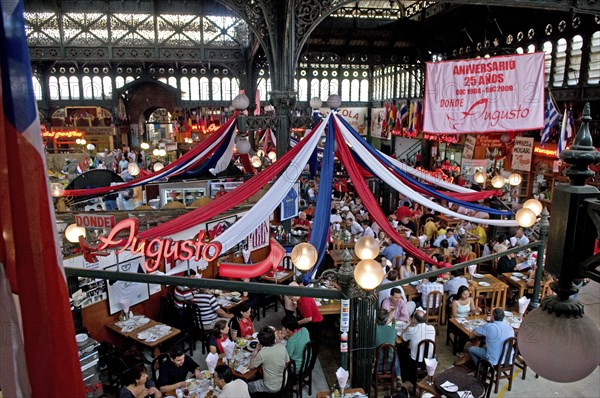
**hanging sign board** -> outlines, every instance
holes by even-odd
[[[427,63],[425,83],[425,113],[423,131],[431,133],[482,133],[533,130],[542,128],[544,119],[544,53],[538,53],[463,60]]]
[[[467,135],[465,141],[465,142],[463,150],[462,159],[472,159],[473,157],[475,147],[476,143],[476,137],[473,135]]]
[[[115,223],[115,215],[85,214],[76,214],[75,218],[77,226],[81,227],[90,228],[110,228],[114,227]]]
[[[367,133],[366,129],[365,120],[367,116],[368,111],[368,107],[344,108],[337,108],[337,113],[356,131],[361,135],[365,135]],[[330,108],[321,108],[320,110],[325,117],[330,112]]]
[[[525,171],[529,172],[531,169],[533,151],[533,147],[534,137],[516,137],[514,142],[512,162],[512,169],[514,170]]]

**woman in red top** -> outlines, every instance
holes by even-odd
[[[250,316],[251,310],[247,304],[243,303],[239,305],[239,315],[231,319],[231,340],[235,341],[240,338],[244,338],[248,339],[253,337],[252,336],[255,330],[254,327],[253,322]]]
[[[226,320],[220,320],[215,323],[212,332],[208,339],[209,352],[213,353],[218,354],[221,359],[224,355],[224,351],[222,345],[228,338],[229,331],[229,327]]]

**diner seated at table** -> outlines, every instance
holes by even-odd
[[[444,283],[444,292],[448,292],[448,296],[454,296],[458,293],[458,289],[462,286],[468,287],[468,281],[461,275],[461,271],[455,270],[450,271],[450,279]]]
[[[309,232],[311,228],[310,222],[307,219],[306,215],[307,214],[302,211],[298,213],[298,217],[293,219],[292,222],[292,229],[295,230],[301,230],[307,232]]]
[[[439,291],[443,296],[444,290],[444,286],[440,283],[437,282],[437,276],[430,276],[426,281],[422,281],[416,288],[417,292],[422,293],[422,305],[426,306],[428,301],[427,300],[430,293],[434,291]],[[433,308],[437,310],[441,306],[438,298],[435,303]]]
[[[523,228],[517,228],[515,233],[515,237],[511,238],[511,242],[512,246],[521,246],[525,245],[529,243],[529,237],[525,236]]]
[[[346,218],[345,223],[352,236],[357,237],[358,237],[362,234],[364,230],[362,226],[353,218]]]
[[[230,332],[231,340],[234,341],[238,340],[239,338],[243,338],[247,339],[251,338],[255,330],[254,329],[253,321],[250,316],[251,308],[247,304],[243,303],[238,306],[237,311],[237,315],[230,319]]]
[[[503,347],[504,342],[509,338],[515,336],[513,328],[508,323],[504,322],[504,310],[500,308],[493,309],[493,322],[489,322],[475,329],[475,335],[486,337],[486,347],[471,346],[468,352],[471,359],[476,367],[481,359],[486,359],[493,365],[498,364]]]
[[[412,256],[408,256],[405,261],[405,263],[400,266],[400,279],[403,279],[415,276],[418,274],[415,263],[414,264],[414,259]]]
[[[497,268],[497,272],[500,274],[514,271],[517,263],[516,260],[516,254],[514,253],[510,253],[501,257],[498,261]]]
[[[370,237],[375,238],[375,234],[373,230],[370,225],[372,225],[371,224],[368,219],[363,219],[361,222],[361,226],[363,229],[362,234],[361,232],[360,237]]]
[[[402,247],[393,241],[388,237],[387,236],[385,242],[383,242],[385,246],[381,252],[381,254],[387,258],[387,259],[391,260],[395,257],[401,257],[401,259],[404,254],[404,251]]]
[[[282,319],[281,323],[283,330],[283,335],[287,340],[286,349],[290,358],[294,361],[297,370],[299,370],[302,364],[304,348],[310,340],[310,336],[308,330],[304,327],[300,326],[296,317],[292,315],[287,315]]]
[[[427,238],[427,241],[431,241],[437,238],[438,235],[439,221],[435,221],[433,217],[428,217],[427,220],[424,225],[424,232]]]
[[[208,289],[202,289],[193,294],[192,302],[200,308],[203,324],[206,329],[211,329],[215,324],[217,320],[221,319],[228,320],[234,316],[226,312],[219,306],[215,297]]]
[[[473,260],[476,258],[476,254],[473,252],[472,247],[465,236],[460,238],[458,244],[456,248],[456,256],[460,264],[464,262]]]
[[[383,308],[379,310],[378,315],[375,334],[375,346],[377,347],[383,344],[390,344],[395,347],[396,342],[397,332],[396,328],[388,323],[389,313],[387,310]],[[398,379],[398,383],[402,385],[401,374],[400,361],[398,356],[396,356],[396,362],[394,368],[394,375]],[[382,363],[377,363],[377,366],[382,366],[385,359],[381,357]]]
[[[249,383],[248,388],[251,394],[258,392],[276,393],[280,391],[282,383],[285,366],[290,359],[285,346],[280,343],[276,343],[276,338],[274,329],[266,325],[259,333],[258,338],[259,343],[251,355],[250,368],[253,369],[262,366],[263,378]]]
[[[199,365],[189,356],[183,353],[181,347],[175,346],[169,353],[169,359],[165,361],[160,365],[159,372],[159,376],[156,385],[162,393],[167,393],[177,389],[186,387],[186,381],[188,377],[188,374],[193,374],[196,378],[200,378],[201,375]]]
[[[218,320],[215,324],[207,341],[208,345],[209,351],[214,354],[218,354],[221,359],[225,354],[223,349],[222,344],[229,339],[229,332],[230,328],[226,320]]]
[[[393,287],[390,292],[390,296],[382,301],[381,305],[381,309],[384,309],[388,311],[388,321],[385,323],[391,323],[393,318],[397,321],[408,322],[410,318],[408,310],[406,301],[402,297],[401,288]]]
[[[240,379],[233,380],[233,374],[231,368],[226,365],[219,365],[215,367],[214,376],[214,385],[221,390],[218,398],[250,398],[250,395],[247,383],[244,380]]]
[[[144,398],[148,397],[157,398],[162,398],[162,393],[155,387],[155,383],[149,379],[145,365],[138,365],[123,374],[121,381],[123,385],[119,393],[119,398]]]
[[[402,216],[400,223],[398,224],[398,228],[404,231],[410,231],[413,236],[417,236],[417,226],[409,217],[405,216],[403,218]]]
[[[380,256],[379,256],[377,260],[380,264],[385,274],[387,274],[390,270],[392,267],[392,263],[386,256],[382,255]]]
[[[339,229],[339,225],[341,224],[343,220],[341,216],[337,213],[339,213],[337,209],[335,207],[331,209],[330,222],[330,224],[335,225],[337,222],[338,226],[336,229],[334,226],[334,230],[338,230]]]
[[[434,326],[426,324],[426,316],[425,311],[422,307],[418,307],[415,311],[412,322],[410,324],[401,335],[402,340],[409,343],[410,353],[410,358],[414,361],[416,361],[418,344],[423,340],[429,339],[435,341],[436,333]]]
[[[440,245],[443,240],[447,240],[449,248],[450,247],[456,247],[458,244],[458,242],[454,236],[454,229],[452,228],[447,228],[444,234],[439,235],[435,240],[433,244],[434,247],[440,247]]]
[[[460,286],[457,292],[452,301],[451,308],[451,312],[452,318],[465,318],[472,315],[479,315],[480,311],[475,305],[472,297],[470,297],[470,292],[468,286]]]

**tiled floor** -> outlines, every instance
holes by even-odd
[[[551,397],[584,397],[595,398],[600,397],[600,371],[598,368],[589,376],[580,382],[560,384],[541,378],[536,379],[533,372],[529,369],[526,380],[522,380],[519,368],[511,391],[506,391],[507,381],[502,381],[498,395],[492,392],[492,397],[538,397],[542,398]],[[330,382],[334,379],[334,373],[338,366],[339,356],[337,352],[338,343],[332,344],[322,344],[320,358],[317,362],[313,374],[313,394],[309,396],[305,389],[304,397],[315,397],[317,391],[328,391]],[[585,305],[586,312],[600,327],[600,285],[592,282],[582,289],[578,299]],[[452,366],[456,358],[452,355],[450,347],[445,345],[446,329],[443,325],[436,339],[437,355],[440,364],[439,371]],[[280,306],[279,312],[269,311],[266,318],[262,318],[257,326],[268,325],[280,326],[280,321],[283,316],[283,311]],[[196,360],[202,362],[201,366],[205,366],[202,356],[199,350],[193,355]]]

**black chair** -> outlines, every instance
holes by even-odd
[[[259,294],[258,297],[258,311],[262,310],[262,316],[266,318],[266,313],[267,309],[273,308],[276,313],[278,310],[278,304],[281,299],[281,297],[277,295],[273,295]]]
[[[144,360],[134,355],[127,355],[116,349],[115,346],[107,342],[102,342],[98,350],[99,354],[99,365],[101,375],[104,375],[103,379],[103,383],[110,387],[113,391],[118,392],[118,391],[122,385],[122,377],[127,371],[138,365],[145,365]]]
[[[394,345],[390,344],[381,344],[376,349],[372,373],[371,384],[374,388],[372,392],[375,398],[377,398],[380,385],[390,389],[390,395],[393,394],[396,388],[396,378],[394,372],[395,365],[397,357],[397,352]]]
[[[201,341],[202,349],[202,354],[207,353],[207,342],[210,332],[205,330],[204,325],[202,320],[202,316],[201,309],[197,305],[193,304],[186,304],[186,312],[192,321],[192,334],[194,341],[199,340]]]
[[[294,361],[290,360],[286,365],[284,369],[281,388],[280,391],[273,393],[262,392],[258,392],[251,394],[252,398],[293,398],[293,384],[294,378],[293,376],[296,372]]]
[[[298,378],[298,389],[297,393],[299,398],[301,398],[304,386],[304,385],[308,385],[308,395],[312,395],[312,374],[318,355],[319,348],[317,344],[313,341],[309,341],[305,346],[303,352],[303,356],[302,363],[298,372],[298,373],[294,376]]]
[[[167,361],[170,360],[169,355],[165,353],[162,353],[157,356],[152,362],[152,369],[151,367],[152,375],[152,379],[156,382],[158,381],[159,375],[159,370],[162,364]]]
[[[481,359],[478,364],[475,376],[479,381],[483,383],[485,387],[485,391],[484,396],[485,398],[489,398],[490,396],[495,377],[495,371],[493,366],[490,362],[485,359]]]
[[[427,372],[425,362],[425,358],[435,358],[436,348],[435,342],[429,339],[421,340],[417,346],[417,355],[415,363],[415,368],[413,378],[411,381],[413,382],[413,395],[416,394],[416,389],[418,380],[422,377],[426,376]]]

